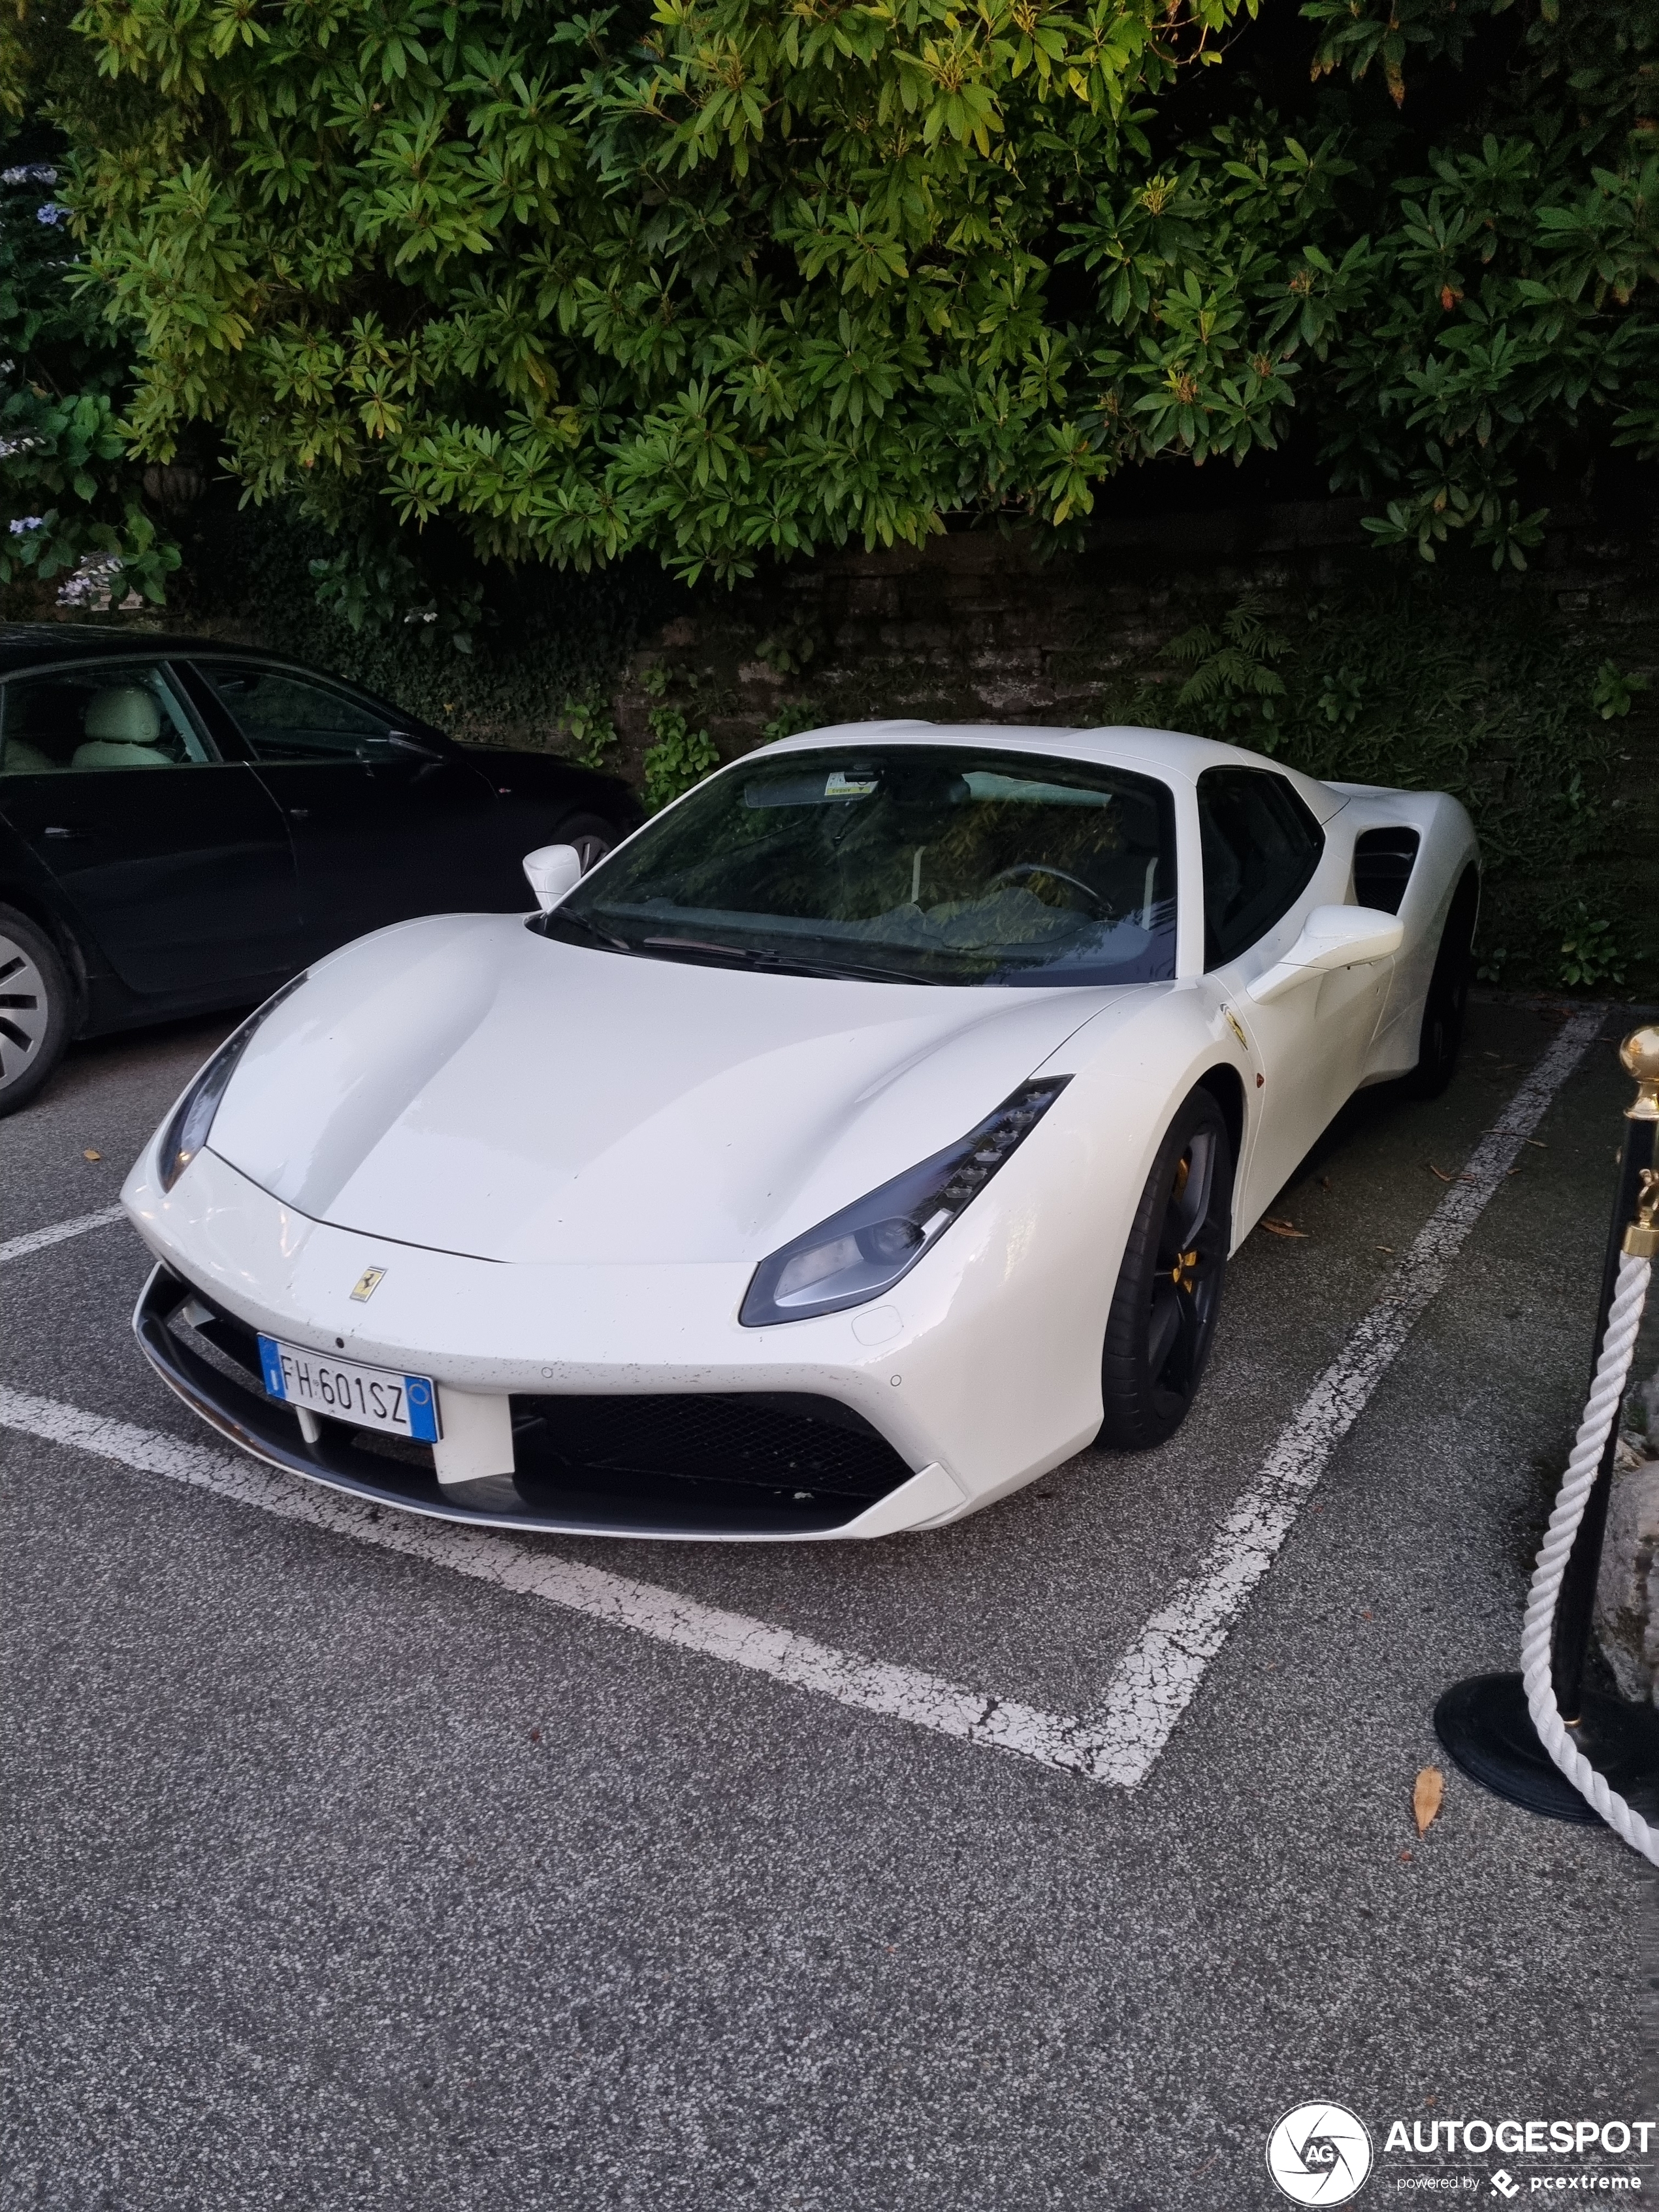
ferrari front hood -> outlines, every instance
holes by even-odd
[[[257,1030],[216,1115],[210,1147],[254,1182],[307,1217],[392,1240],[503,1261],[678,1262],[754,1258],[967,1132],[1109,1003],[1140,997],[1133,989],[983,990],[787,976],[591,951],[532,933],[514,916],[463,916],[412,921],[362,941],[330,959]]]

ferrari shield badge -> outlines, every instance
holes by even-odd
[[[383,1279],[386,1271],[383,1267],[371,1267],[363,1271],[349,1294],[353,1302],[366,1303],[373,1294]]]

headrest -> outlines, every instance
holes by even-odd
[[[132,744],[152,744],[160,734],[161,715],[152,694],[134,685],[108,688],[95,694],[86,708],[83,726],[87,738]]]

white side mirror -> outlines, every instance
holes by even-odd
[[[1397,916],[1361,907],[1328,905],[1313,908],[1297,940],[1281,961],[1249,987],[1248,996],[1255,1003],[1270,1003],[1304,982],[1336,969],[1377,962],[1397,952],[1403,940],[1403,926]]]
[[[580,857],[575,847],[567,844],[550,844],[530,853],[523,860],[522,866],[542,912],[550,912],[580,880],[583,872]]]

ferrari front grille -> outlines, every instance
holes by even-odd
[[[836,1401],[805,1394],[663,1395],[620,1397],[517,1395],[511,1399],[516,1468],[510,1480],[446,1488],[436,1481],[431,1447],[323,1419],[314,1440],[303,1437],[293,1410],[265,1395],[256,1332],[205,1292],[161,1267],[148,1286],[135,1322],[144,1352],[175,1390],[221,1431],[263,1457],[364,1499],[455,1521],[604,1534],[769,1536],[831,1533],[911,1478],[913,1468],[862,1417]]]
[[[836,1401],[805,1394],[665,1394],[633,1396],[515,1396],[513,1401],[515,1453],[520,1469],[610,1476],[758,1485],[796,1496],[807,1492],[873,1500],[908,1479],[912,1470],[867,1421]]]

